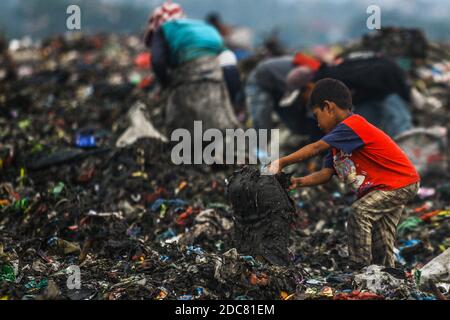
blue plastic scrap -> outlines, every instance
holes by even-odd
[[[156,212],[159,211],[162,205],[177,207],[182,207],[187,205],[189,204],[185,201],[181,199],[171,199],[169,200],[160,198],[156,200],[155,200],[151,206],[150,209],[152,212]]]
[[[89,135],[77,134],[75,143],[77,147],[84,148],[91,148],[96,147],[96,141],[95,136],[91,135]]]
[[[199,255],[203,255],[205,253],[201,247],[195,246],[189,246],[187,247],[187,251],[190,255],[190,253],[195,253]]]

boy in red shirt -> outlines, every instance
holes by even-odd
[[[273,174],[280,172],[283,168],[294,163],[306,160],[320,153],[328,150],[324,168],[308,176],[292,179],[293,188],[319,185],[328,182],[335,173],[357,194],[358,199],[352,206],[352,211],[347,222],[349,256],[351,265],[357,268],[373,264],[394,267],[394,247],[397,227],[406,203],[415,197],[419,187],[420,177],[409,159],[390,137],[358,115],[352,113],[352,98],[349,89],[340,81],[328,78],[318,81],[310,97],[309,105],[318,122],[319,128],[327,134],[322,139],[304,147],[292,154],[271,163],[268,169]]]

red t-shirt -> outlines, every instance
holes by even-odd
[[[357,192],[358,197],[362,197],[372,190],[392,190],[399,189],[420,181],[419,175],[411,162],[406,155],[392,139],[381,130],[371,124],[361,116],[353,114],[342,122],[331,132],[321,139],[333,147],[325,160],[325,167],[334,168],[339,177],[345,180],[352,190]]]

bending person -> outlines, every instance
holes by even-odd
[[[238,121],[233,112],[223,74],[217,57],[225,50],[223,39],[213,27],[201,21],[186,18],[181,7],[177,4],[169,2],[154,10],[150,18],[145,40],[146,45],[151,48],[153,69],[163,89],[169,91],[167,104],[165,110],[166,129],[170,132],[179,128],[186,128],[192,132],[194,120],[202,120],[204,130],[211,128],[223,129],[240,127]]]

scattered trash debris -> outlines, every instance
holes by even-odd
[[[302,299],[349,300],[374,299],[407,299],[426,300],[448,298],[448,254],[450,246],[450,185],[445,174],[446,142],[442,128],[434,132],[433,126],[447,126],[449,105],[447,73],[449,57],[443,53],[440,45],[429,42],[426,47],[426,64],[416,66],[413,57],[423,54],[420,37],[418,52],[407,38],[402,36],[396,56],[406,55],[403,66],[410,69],[412,83],[424,98],[424,106],[435,106],[414,112],[415,122],[422,127],[397,139],[421,171],[423,179],[419,196],[410,203],[399,226],[396,246],[397,270],[371,266],[361,273],[347,270],[346,221],[353,196],[346,193],[338,181],[316,188],[307,188],[286,192],[290,176],[262,177],[256,168],[231,166],[175,166],[170,163],[170,143],[164,135],[163,100],[153,83],[148,54],[138,38],[131,36],[77,34],[53,37],[35,46],[19,40],[10,42],[10,54],[16,65],[18,79],[0,82],[0,300],[68,299],[75,300],[159,299],[172,300],[226,299],[243,300],[277,299],[284,300]],[[78,266],[83,284],[80,289],[66,289],[71,266]],[[369,49],[392,53],[383,39],[384,35]],[[361,48],[339,46],[329,51],[356,52]],[[298,166],[295,174],[309,173],[308,166]]]
[[[354,280],[357,286],[361,290],[367,290],[374,293],[379,294],[390,291],[400,288],[402,281],[394,277],[388,273],[383,271],[384,269],[383,267],[374,265],[366,268],[365,273],[355,275]]]
[[[438,287],[444,288],[445,293],[449,294],[450,284],[450,248],[432,260],[421,269],[420,270],[420,286],[430,289],[430,280]]]
[[[402,134],[395,139],[399,145],[405,152],[411,160],[420,174],[424,175],[428,173],[447,173],[447,155],[448,151],[447,136],[447,129],[443,127],[437,127],[433,128],[416,128]],[[422,188],[422,196],[424,195],[424,191]]]
[[[164,142],[168,141],[166,137],[159,133],[149,120],[146,120],[144,112],[145,112],[145,105],[141,103],[138,103],[132,107],[129,112],[129,117],[131,125],[124,134],[120,137],[116,143],[117,147],[124,147],[135,143],[138,139],[143,138],[152,138],[160,140]]]
[[[333,298],[333,300],[384,300],[383,296],[379,295],[369,292],[354,291],[350,293],[340,293],[336,294]]]

